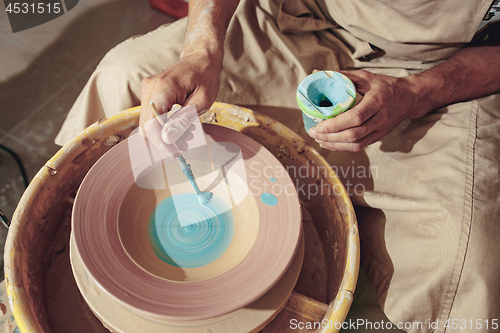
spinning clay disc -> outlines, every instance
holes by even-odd
[[[208,319],[191,321],[170,321],[142,316],[135,313],[128,308],[121,306],[109,295],[101,292],[101,288],[93,280],[88,278],[75,245],[73,236],[70,240],[70,253],[73,273],[83,297],[94,313],[111,332],[144,332],[181,333],[197,333],[202,332],[225,333],[229,332],[236,333],[243,333],[256,332],[272,320],[283,307],[289,298],[295,285],[301,269],[304,252],[304,237],[302,236],[295,257],[283,276],[267,293],[255,301],[244,307],[224,315]]]
[[[127,139],[107,152],[91,169],[80,186],[73,208],[72,224],[74,240],[83,265],[95,283],[121,304],[139,314],[166,320],[199,320],[220,316],[246,306],[266,293],[282,276],[293,258],[297,248],[301,230],[301,215],[299,203],[293,184],[283,167],[276,158],[258,143],[243,134],[220,126],[204,124],[203,128],[208,145],[182,153],[191,167],[201,190],[213,192],[213,198],[206,206],[198,202],[196,194],[174,158],[153,162],[140,175],[134,174],[130,160],[131,152]]]

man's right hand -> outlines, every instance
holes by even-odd
[[[145,78],[142,83],[141,90],[141,104],[140,125],[142,130],[144,124],[149,120],[154,118],[154,114],[149,106],[152,101],[155,104],[160,114],[164,114],[170,110],[175,103],[184,106],[194,104],[200,113],[208,110],[215,100],[219,91],[220,81],[221,59],[216,61],[199,56],[189,55],[180,60],[172,66],[152,76]]]
[[[224,50],[224,42],[225,34],[231,18],[238,4],[238,0],[190,0],[189,7],[188,23],[184,45],[178,62],[154,75],[143,79],[141,87],[141,101],[140,130],[143,136],[147,136],[148,127],[157,127],[155,126],[143,126],[155,117],[150,107],[151,102],[155,104],[160,114],[168,112],[174,104],[185,106],[194,104],[200,114],[210,108],[218,95]],[[156,138],[158,130],[151,134]]]

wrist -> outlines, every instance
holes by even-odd
[[[199,33],[200,29],[198,27],[194,29],[189,29],[180,55],[180,59],[195,58],[213,65],[221,63],[224,55],[224,35],[221,33],[217,33],[213,27],[204,29],[202,34]]]
[[[424,71],[423,73],[415,74],[402,78],[401,78],[414,100],[414,108],[413,113],[409,115],[409,118],[418,118],[442,106],[441,98],[443,90],[443,86],[445,86],[443,78],[436,76],[428,76]]]
[[[206,44],[206,43],[201,42],[195,47],[190,47],[186,45],[182,50],[180,55],[180,59],[184,59],[190,57],[194,57],[202,59],[212,62],[222,62],[224,51],[223,47],[219,47],[215,45]]]
[[[222,67],[223,57],[223,51],[214,51],[209,48],[202,47],[192,50],[183,50],[181,54],[180,59],[181,60],[187,61],[197,65],[198,67],[220,71],[221,71]]]

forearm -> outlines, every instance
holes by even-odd
[[[225,34],[232,16],[238,4],[238,0],[191,0],[189,3],[189,9],[188,24],[184,46],[181,54],[181,58],[193,55],[213,58],[214,60],[222,62]]]
[[[227,28],[237,6],[239,0],[190,0],[188,22],[184,45],[180,56],[180,60],[152,76],[143,79],[141,89],[141,124],[153,118],[154,114],[150,111],[149,103],[153,102],[161,114],[168,112],[174,104],[186,105],[195,104],[199,113],[209,109],[216,98],[218,93],[224,52],[224,41]]]
[[[419,118],[430,112],[450,104],[482,97],[500,91],[500,66],[496,63],[500,57],[500,43],[477,46],[471,46],[464,49],[451,58],[432,68],[421,73],[400,78],[359,70],[342,72],[353,81],[358,92],[365,97],[349,111],[342,114],[337,117],[323,121],[316,128],[312,128],[309,133],[322,147],[332,150],[359,151],[368,145],[380,140],[407,118]]]
[[[465,47],[454,56],[433,68],[418,74],[407,77],[415,93],[420,96],[424,114],[450,104],[474,99],[489,95],[500,91],[500,67],[498,64],[500,57],[500,40],[496,42],[478,46]],[[423,114],[415,114],[416,118]]]

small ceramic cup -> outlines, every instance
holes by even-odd
[[[355,104],[356,98],[356,91],[354,85],[351,80],[341,73],[332,71],[319,71],[307,76],[299,85],[297,92],[297,101],[302,111],[304,126],[307,133],[310,128],[314,127],[322,121],[328,119],[335,117],[348,110]]]

